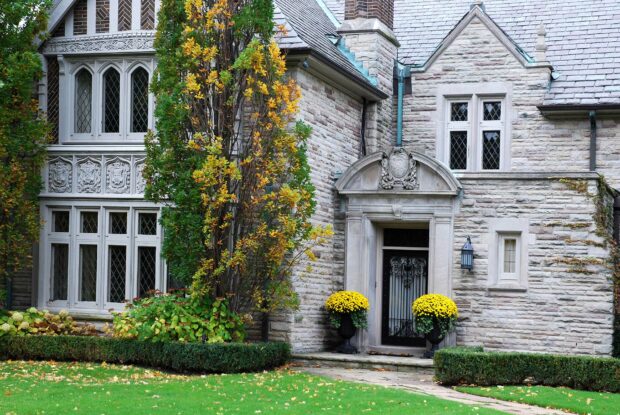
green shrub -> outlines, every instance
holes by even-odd
[[[437,352],[434,357],[436,378],[445,385],[466,384],[473,384],[482,386],[503,385],[539,384],[549,386],[563,386],[577,389],[616,392],[620,392],[620,359],[583,356],[572,356],[524,353],[484,352],[480,349],[447,348]]]
[[[138,365],[182,372],[215,373],[232,373],[260,371],[277,367],[286,363],[290,356],[290,346],[285,343],[242,343],[216,344],[165,342],[147,342],[136,340],[101,337],[67,336],[6,336],[0,339],[0,360],[41,360],[101,362]]]
[[[57,314],[50,313],[46,310],[42,311],[32,307],[25,311],[0,311],[0,337],[7,336],[46,335],[92,335],[96,331],[92,325],[77,325],[68,312],[64,310]]]
[[[128,310],[122,313],[115,314],[113,322],[113,333],[114,337],[162,342],[174,341],[187,342],[198,342],[204,339],[209,343],[234,342],[244,341],[245,335],[244,324],[239,315],[229,310],[227,301],[220,298],[214,300],[190,297],[180,290],[165,294],[157,291],[151,296],[137,300],[132,304],[128,304]]]

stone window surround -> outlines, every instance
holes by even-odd
[[[488,220],[489,229],[488,238],[488,289],[492,291],[527,291],[528,285],[528,256],[529,246],[532,242],[533,235],[529,235],[529,220],[516,218],[499,218]],[[502,255],[500,250],[502,249],[501,242],[504,237],[517,237],[517,271],[516,280],[503,280],[500,268],[502,265],[500,259]]]
[[[108,246],[127,246],[127,251],[126,298],[134,298],[137,294],[137,247],[155,247],[157,251],[155,289],[166,291],[165,263],[161,258],[161,225],[158,224],[157,236],[138,235],[138,213],[159,213],[158,208],[147,202],[104,201],[85,201],[81,202],[59,201],[48,201],[41,204],[41,215],[45,223],[41,230],[39,255],[38,292],[38,307],[57,311],[65,308],[79,314],[96,316],[107,315],[109,310],[123,310],[125,303],[108,303],[106,297],[108,286]],[[77,302],[79,286],[79,244],[97,245],[98,254],[97,273],[97,300],[93,302]],[[68,296],[66,301],[50,301],[51,277],[51,246],[55,243],[69,244],[69,255]],[[109,234],[109,212],[127,212],[128,216],[127,235]],[[80,212],[99,212],[98,234],[80,234]],[[70,226],[68,234],[52,232],[52,211],[70,211]]]
[[[129,58],[117,57],[112,58],[100,57],[88,59],[81,58],[60,58],[59,62],[62,66],[60,73],[60,127],[60,144],[104,144],[143,143],[145,133],[130,133],[130,126],[131,116],[130,112],[131,104],[131,76],[136,69],[141,67],[147,71],[150,80],[155,67],[155,61],[153,57],[133,57]],[[120,72],[120,89],[121,93],[120,106],[120,133],[102,133],[103,74],[112,67]],[[76,75],[83,68],[87,69],[92,75],[92,91],[91,95],[92,103],[92,127],[90,133],[74,133]],[[148,128],[154,129],[154,96],[149,91],[148,106],[149,115]]]
[[[511,143],[512,97],[512,85],[507,82],[490,82],[487,83],[445,84],[437,86],[436,99],[436,109],[437,129],[436,134],[437,158],[449,167],[449,158],[450,146],[448,125],[450,120],[449,103],[461,100],[469,102],[468,159],[468,167],[467,172],[475,171],[490,174],[500,171],[511,171],[511,159],[510,155]],[[482,142],[480,125],[481,121],[482,101],[497,99],[502,100],[502,119],[503,127],[501,131],[501,147],[500,170],[482,170]],[[460,170],[453,173],[458,177],[466,171]]]

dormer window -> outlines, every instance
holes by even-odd
[[[154,67],[154,60],[141,61],[136,59],[115,59],[67,62],[70,77],[64,78],[69,81],[68,101],[61,101],[70,105],[70,112],[61,107],[61,113],[67,114],[64,133],[59,134],[62,142],[114,143],[128,141],[142,141],[145,134],[152,125],[153,98],[149,91],[150,74]]]

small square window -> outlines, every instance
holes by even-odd
[[[451,121],[456,122],[462,122],[468,120],[468,102],[452,102],[451,105]]]
[[[483,121],[501,121],[501,102],[497,101],[493,101],[491,102],[483,102]]]
[[[92,233],[96,234],[98,231],[98,212],[81,212],[81,224],[80,228],[82,233]]]
[[[141,235],[157,235],[157,213],[139,213],[138,218],[138,233]]]
[[[127,212],[111,212],[110,215],[109,234],[127,234]]]
[[[69,228],[70,212],[68,211],[54,211],[52,214],[52,226],[53,232],[60,232],[64,233],[69,232]]]

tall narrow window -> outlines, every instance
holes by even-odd
[[[502,116],[502,101],[482,101],[482,119],[481,123],[482,133],[482,170],[496,170],[500,169],[501,151],[501,142]]]
[[[149,77],[147,71],[139,66],[131,75],[131,132],[134,133],[146,132],[148,127],[148,87]]]
[[[51,287],[50,300],[54,301],[60,300],[67,301],[68,276],[68,259],[69,255],[68,250],[68,244],[55,244],[51,244],[51,272],[52,276],[51,281]]]
[[[97,285],[97,245],[80,245],[79,254],[79,274],[80,278],[79,283],[79,301],[85,301],[92,302],[96,301]]]
[[[520,235],[516,234],[500,234],[498,239],[499,243],[498,250],[498,284],[506,284],[517,283],[520,277],[519,275],[520,269]]]
[[[138,249],[138,294],[141,298],[150,291],[155,289],[156,273],[156,247],[139,246]]]
[[[120,75],[118,71],[113,68],[109,68],[103,75],[103,133],[118,133],[120,130]]]
[[[108,265],[108,302],[115,303],[122,303],[125,299],[126,273],[127,250],[126,246],[109,246]]]
[[[469,116],[469,102],[451,102],[449,106],[449,121],[448,125],[449,133],[449,162],[451,170],[466,170],[468,166],[468,144]]]
[[[92,107],[92,74],[86,69],[81,69],[77,74],[75,78],[75,107],[74,111],[75,117],[74,127],[75,133],[91,133]]]

